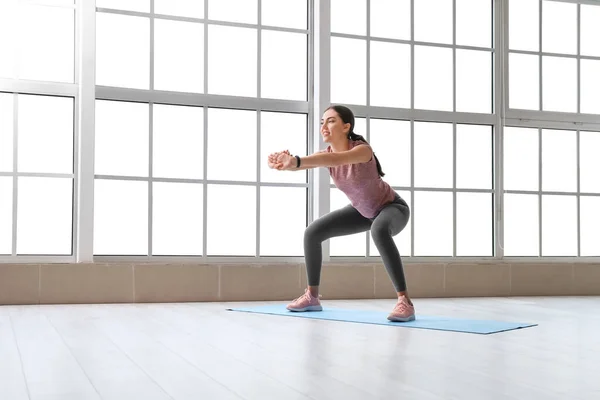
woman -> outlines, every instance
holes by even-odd
[[[330,144],[326,149],[305,157],[293,156],[287,151],[274,153],[268,156],[269,167],[279,170],[288,170],[293,171],[321,167],[327,167],[337,188],[346,194],[351,203],[345,207],[327,214],[316,220],[307,227],[304,236],[304,250],[308,281],[308,287],[303,295],[291,302],[286,308],[291,311],[322,311],[319,297],[319,288],[322,263],[322,242],[333,237],[348,235],[370,230],[373,239],[398,295],[398,302],[388,317],[389,321],[407,322],[415,319],[414,307],[407,293],[402,261],[397,248],[392,238],[404,229],[410,217],[409,205],[382,179],[384,175],[370,145],[360,136],[354,133],[354,114],[345,106],[333,105],[326,110],[321,121],[321,133],[324,142]]]

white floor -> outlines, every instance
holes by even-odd
[[[240,303],[220,303],[50,306],[0,306],[0,400],[85,400],[89,399],[132,400],[308,399],[462,399],[600,399],[600,297],[573,298],[449,299],[415,299],[418,313],[539,323],[536,327],[489,335],[480,335],[232,312],[224,309]],[[330,301],[323,304],[390,311],[394,301],[372,300],[368,301]]]

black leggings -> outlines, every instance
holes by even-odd
[[[385,206],[375,218],[367,218],[363,216],[352,206],[348,205],[338,210],[333,211],[316,220],[306,228],[304,236],[304,252],[309,286],[319,286],[322,263],[322,242],[333,237],[350,235],[370,230],[374,242],[381,256],[385,267],[397,292],[406,291],[406,282],[401,258],[396,245],[392,238],[404,229],[410,219],[410,210],[407,203],[397,194],[394,202]]]

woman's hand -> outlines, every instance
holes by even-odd
[[[295,169],[297,162],[295,157],[289,154],[289,152],[283,152],[278,155],[277,160],[276,168],[279,170],[291,170]]]
[[[268,157],[268,166],[273,169],[276,169],[281,170],[282,163],[279,160],[280,155],[285,154],[290,155],[289,150],[284,150],[286,151],[271,153]]]

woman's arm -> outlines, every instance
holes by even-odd
[[[280,160],[281,164],[281,169],[294,171],[299,170],[322,167],[334,167],[342,165],[353,164],[367,162],[372,158],[372,151],[369,145],[359,145],[350,150],[341,152],[322,152],[313,153],[312,155],[300,157],[300,167],[296,169],[297,161],[294,156],[282,155]]]

